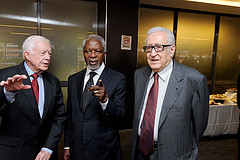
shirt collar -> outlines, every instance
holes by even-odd
[[[170,62],[164,69],[159,72],[158,73],[159,77],[165,82],[168,77],[171,73],[173,68],[173,64],[172,59]],[[153,70],[150,76],[150,78],[153,78],[154,71],[153,73]]]
[[[105,65],[103,62],[100,67],[98,69],[94,70],[91,70],[88,66],[86,70],[86,75],[87,75],[91,72],[93,71],[97,73],[98,75],[102,75],[101,74],[103,71],[105,67]]]
[[[24,66],[27,72],[28,76],[30,76],[35,73],[30,69],[26,63],[26,61],[24,61]],[[41,76],[43,75],[39,74],[37,75]]]

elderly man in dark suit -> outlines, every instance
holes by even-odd
[[[68,93],[67,116],[65,135],[65,142],[64,159],[79,160],[121,160],[121,154],[119,137],[118,124],[125,114],[124,104],[125,102],[125,88],[126,84],[125,75],[105,67],[104,61],[106,52],[106,46],[103,38],[97,35],[90,35],[83,40],[83,52],[87,68],[69,77],[68,84]]]
[[[134,81],[135,89],[135,95],[134,116],[131,160],[166,160],[189,159],[194,160],[198,159],[198,148],[197,146],[201,137],[204,132],[207,125],[209,108],[209,95],[206,77],[201,74],[196,70],[187,66],[180,64],[173,60],[175,49],[175,39],[173,33],[167,29],[160,27],[156,27],[149,30],[146,39],[146,45],[144,48],[147,58],[148,66],[138,69],[135,73]]]
[[[35,35],[27,38],[23,44],[23,50],[25,61],[19,65],[3,69],[0,70],[0,115],[2,118],[0,130],[0,159],[3,160],[35,160],[42,160],[57,159],[57,146],[64,126],[63,124],[65,120],[65,110],[63,102],[63,97],[59,81],[56,77],[46,71],[50,62],[51,52],[50,41],[44,37]]]

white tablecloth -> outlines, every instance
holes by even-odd
[[[239,110],[237,104],[232,104],[234,105],[210,105],[209,111],[209,115],[208,124],[206,129],[204,133],[204,136],[213,136],[229,134],[237,134],[238,127],[239,123]]]

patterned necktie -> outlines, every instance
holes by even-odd
[[[32,74],[33,80],[32,81],[32,85],[34,93],[36,98],[36,99],[38,105],[39,97],[39,88],[37,80],[38,74]]]
[[[98,73],[94,72],[90,72],[90,76],[88,81],[87,82],[85,86],[84,93],[83,91],[82,98],[83,108],[84,112],[87,106],[90,95],[90,93],[88,91],[90,87],[94,84],[93,81],[93,77]]]
[[[156,73],[154,73],[154,82],[149,92],[149,93],[146,106],[144,115],[141,126],[141,130],[139,146],[141,150],[146,156],[152,152],[154,147],[154,138],[153,140],[154,132],[154,126],[156,109],[158,96],[158,74]]]

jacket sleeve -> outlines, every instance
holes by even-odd
[[[9,106],[9,102],[8,102],[6,97],[4,93],[4,90],[2,86],[0,86],[0,116],[2,116],[4,110],[7,106],[8,104]],[[5,78],[6,76],[3,71],[4,70],[0,70],[0,82],[3,80],[7,80]]]
[[[52,150],[56,148],[61,137],[62,132],[64,128],[66,116],[65,118],[65,107],[63,101],[63,95],[60,87],[60,83],[58,79],[57,83],[56,88],[56,97],[51,97],[55,99],[54,110],[52,116],[54,116],[52,123],[52,125],[49,133],[47,139],[44,144],[43,147],[45,147]]]
[[[126,87],[126,81],[125,76],[120,76],[120,77],[117,84],[116,88],[114,89],[114,93],[110,94],[112,95],[108,95],[109,97],[109,101],[106,108],[103,113],[108,116],[108,115],[111,116],[119,118],[123,118],[125,115],[125,106],[124,108],[125,103]],[[108,87],[107,85],[106,87]]]
[[[199,80],[197,85],[196,83],[196,87],[193,95],[192,104],[193,123],[194,130],[195,134],[196,142],[198,144],[200,140],[200,139],[204,132],[207,126],[208,121],[209,109],[209,94],[207,82],[207,78],[204,76],[200,79]]]
[[[70,98],[71,94],[70,95],[71,91],[71,80],[69,77],[68,82],[68,95],[67,104],[66,119],[66,124],[64,132],[64,147],[69,147],[70,145],[70,132],[72,125],[72,116],[71,118],[72,112],[72,106],[70,102],[71,102]]]
[[[6,107],[8,103],[8,102],[5,96],[3,89],[3,87],[0,87],[0,117],[1,115],[2,117],[3,111]]]

